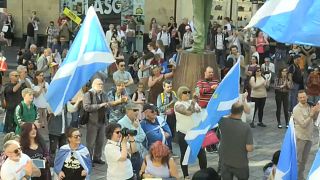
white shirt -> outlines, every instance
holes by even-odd
[[[187,116],[180,113],[179,113],[175,110],[176,120],[176,129],[177,133],[179,131],[185,134],[194,127],[199,124],[199,120],[198,122],[191,116]],[[190,107],[192,100],[188,100],[190,101],[177,101],[174,106],[174,110],[175,109],[177,105],[182,105],[186,107],[186,109]],[[201,107],[197,104],[194,106],[199,109],[201,109]]]
[[[217,45],[216,49],[223,50],[224,49],[223,46],[224,46],[223,42],[224,40],[223,39],[223,35],[221,34],[217,34],[217,39],[216,37],[217,41],[216,45]]]
[[[108,140],[105,147],[105,155],[107,166],[108,166],[107,171],[107,179],[110,180],[123,180],[131,178],[133,175],[133,170],[131,162],[128,158],[124,161],[119,161],[120,157],[121,157],[120,144],[118,146],[118,143],[111,140]]]
[[[20,162],[13,161],[8,158],[3,164],[1,168],[1,179],[4,180],[20,180],[25,175],[25,171],[24,168],[27,163],[28,160],[30,160],[30,157],[25,154],[21,153],[21,157],[19,161]]]
[[[112,35],[113,34],[111,30],[108,30],[106,33],[106,38],[108,43],[111,43],[111,39]]]
[[[170,41],[171,41],[169,32],[165,32],[161,31],[162,32],[159,32],[157,36],[157,40],[162,40],[164,46],[169,46],[170,45]]]
[[[45,93],[43,90],[39,96],[34,98],[33,102],[36,106],[38,108],[45,108],[49,107],[47,105],[47,101],[45,97]],[[32,89],[37,92],[40,90],[40,86],[36,85],[38,86],[33,86]],[[45,89],[48,90],[49,85],[46,81],[45,84]]]
[[[267,67],[265,63],[264,62],[261,66],[261,68],[263,72],[268,71],[268,70],[273,73],[275,73],[275,68],[274,64],[270,62],[268,66]]]
[[[156,52],[155,53],[155,54],[159,54],[162,60],[163,58],[164,60],[164,52],[162,52],[162,51],[159,47]]]

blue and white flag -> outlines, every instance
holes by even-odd
[[[316,155],[315,159],[311,168],[308,176],[308,180],[319,180],[320,178],[320,149],[319,149]]]
[[[293,118],[291,118],[289,123],[289,127],[286,132],[282,146],[280,155],[276,171],[275,178],[275,179],[280,180],[297,180],[298,176],[297,154],[296,149],[296,141],[294,125]]]
[[[53,78],[52,82],[51,82],[46,95],[46,98],[53,112],[57,114],[61,111],[64,104],[68,101],[75,96],[75,95],[90,79],[97,71],[106,69],[108,65],[109,65],[115,61],[111,52],[100,23],[95,11],[93,7],[89,7],[86,17],[64,61]]]
[[[270,36],[277,41],[284,43],[297,44],[311,45],[316,46],[320,46],[320,35],[319,37],[320,28],[319,24],[320,24],[320,0],[269,0],[260,8],[252,18],[250,22],[246,28],[255,27],[259,28]]]
[[[237,63],[233,66],[216,89],[207,106],[207,117],[199,123],[199,125],[191,130],[186,134],[185,139],[187,141],[188,145],[183,161],[184,165],[190,164],[195,162],[200,149],[206,134],[209,130],[217,124],[222,117],[230,113],[231,107],[234,103],[238,101],[239,97],[239,91],[240,87],[239,83],[240,77],[240,59],[238,59]]]

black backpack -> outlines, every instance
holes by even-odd
[[[80,125],[86,125],[88,123],[89,119],[89,112],[85,111],[83,107],[83,102],[79,107],[79,121]],[[92,104],[93,98],[93,94],[89,91],[88,90],[90,96],[90,100]]]

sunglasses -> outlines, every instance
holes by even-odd
[[[13,153],[18,154],[21,150],[20,146],[19,148],[15,149],[13,152]]]
[[[191,94],[191,91],[183,91],[182,94]]]
[[[256,72],[262,72],[260,70],[256,70]]]
[[[121,67],[125,67],[125,65],[118,65]]]
[[[113,133],[120,134],[121,131],[116,131]]]
[[[134,112],[138,112],[140,110],[138,109],[133,109]]]
[[[82,137],[81,133],[80,135],[75,135],[71,137],[78,139],[76,138],[81,138]]]
[[[11,76],[18,77],[19,77],[19,75],[13,75]]]

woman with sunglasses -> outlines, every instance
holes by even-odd
[[[22,152],[29,156],[32,159],[43,160],[45,163],[45,168],[40,168],[41,172],[41,176],[37,178],[31,178],[34,180],[51,180],[50,166],[49,165],[50,158],[48,149],[44,141],[39,133],[38,129],[35,124],[31,123],[25,123],[22,125],[22,129],[20,139],[20,143],[22,151]]]
[[[141,178],[174,178],[178,179],[179,178],[177,168],[173,158],[171,156],[171,152],[169,148],[164,144],[160,141],[156,141],[156,142],[152,144],[149,150],[149,152],[146,156],[142,165],[140,173]]]
[[[89,151],[85,146],[81,144],[81,135],[79,129],[75,128],[69,128],[66,135],[69,143],[61,147],[58,152],[55,158],[54,165],[54,170],[60,180],[64,179],[65,180],[86,179],[86,180],[90,179],[89,175],[92,169],[92,163]]]
[[[192,117],[192,114],[201,111],[201,107],[197,104],[197,96],[194,95],[192,101],[190,98],[191,92],[189,88],[185,86],[181,86],[178,90],[177,93],[178,101],[175,103],[174,108],[175,113],[176,117],[176,127],[178,142],[180,149],[181,156],[179,157],[184,157],[185,154],[188,146],[187,142],[185,141],[185,137],[188,131],[189,131],[198,124],[196,122]],[[205,150],[201,148],[198,154],[199,163],[200,169],[204,169],[207,168],[207,162]],[[188,169],[188,165],[182,165],[183,158],[180,158],[180,162],[183,173],[184,178],[189,178]]]
[[[288,128],[289,117],[288,112],[289,96],[289,92],[293,84],[292,80],[289,78],[288,74],[288,70],[285,68],[281,68],[279,71],[277,78],[275,78],[274,85],[275,91],[276,111],[276,116],[278,124],[278,129],[282,128],[281,122],[280,121],[281,109],[281,105],[283,105],[284,116],[285,118],[286,128]]]
[[[130,160],[130,155],[137,151],[134,137],[129,135],[123,136],[121,132],[121,125],[117,123],[110,123],[106,128],[105,132],[106,134],[107,142],[105,148],[105,155],[107,166],[108,166],[107,171],[107,180],[133,180],[134,178],[132,164]]]
[[[250,122],[250,126],[253,128],[255,127],[254,120],[256,113],[257,109],[258,111],[258,117],[259,121],[257,125],[261,127],[266,127],[266,126],[262,121],[263,117],[263,113],[267,95],[267,92],[266,87],[267,87],[269,83],[262,74],[260,67],[259,65],[256,70],[251,77],[249,83],[251,87],[251,98],[252,102],[255,102],[255,106],[253,118],[251,124]]]

